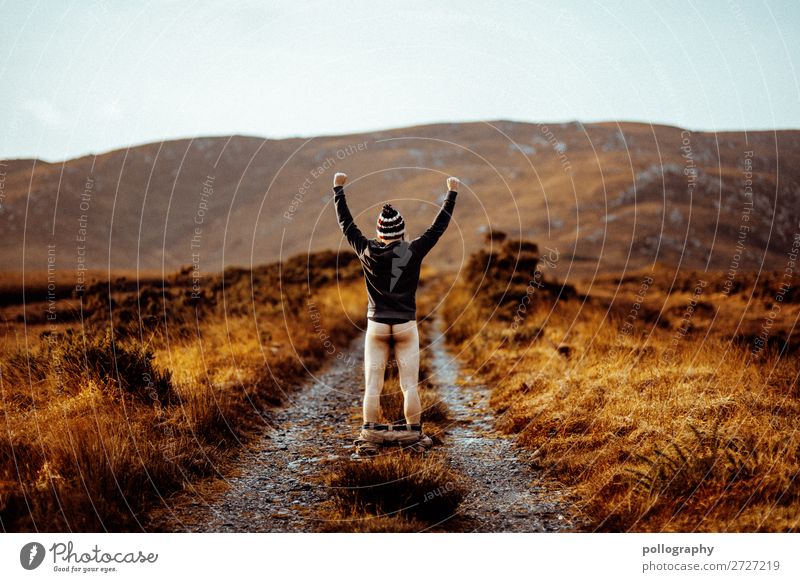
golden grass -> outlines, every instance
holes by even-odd
[[[336,509],[328,518],[327,529],[341,531],[363,531],[367,528],[374,532],[375,524],[371,523],[375,518],[385,532],[390,527],[397,531],[420,531],[419,523],[429,526],[437,524],[453,516],[464,494],[458,475],[449,468],[444,460],[437,454],[430,453],[423,458],[397,449],[365,461],[342,460],[326,476],[326,485],[330,486]],[[389,520],[400,520],[391,525]]]
[[[329,359],[320,332],[340,346],[346,346],[363,320],[364,290],[353,268],[347,271],[338,285],[329,252],[310,257],[315,278],[310,292],[306,284],[306,256],[256,270],[253,274],[233,271],[206,283],[205,304],[188,303],[180,287],[187,282],[178,275],[164,290],[169,303],[159,304],[163,289],[147,285],[137,294],[121,290],[115,294],[115,334],[109,335],[107,304],[98,288],[85,296],[86,328],[62,324],[56,327],[6,325],[2,345],[6,348],[0,361],[0,418],[5,432],[0,442],[0,524],[5,531],[118,531],[142,529],[148,509],[195,477],[215,474],[220,461],[230,455],[261,426],[260,415]],[[320,325],[315,326],[307,304],[311,300]],[[165,322],[150,314],[167,313]]]
[[[605,531],[797,531],[800,516],[800,438],[797,429],[800,407],[796,360],[770,352],[753,359],[748,345],[730,339],[735,329],[710,326],[714,312],[695,314],[694,327],[674,345],[678,315],[667,316],[665,325],[640,320],[632,333],[620,333],[623,319],[590,300],[555,301],[552,294],[543,293],[529,306],[523,319],[514,324],[511,311],[502,309],[491,318],[491,303],[473,299],[475,289],[465,281],[449,296],[444,311],[451,329],[450,337],[472,370],[493,390],[491,403],[497,414],[498,426],[530,450],[530,460],[577,492],[594,528]],[[685,307],[691,294],[667,296],[655,289],[646,304],[657,306],[668,300]],[[741,308],[746,300],[711,294],[705,299],[716,306]]]

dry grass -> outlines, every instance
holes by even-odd
[[[137,290],[136,283],[122,279],[90,288],[82,299],[84,326],[73,324],[74,300],[59,302],[59,320],[71,322],[53,327],[33,324],[24,327],[6,320],[0,363],[0,418],[5,432],[0,442],[0,524],[5,531],[116,531],[141,529],[147,509],[197,476],[214,475],[221,460],[230,455],[261,425],[261,414],[328,359],[322,334],[341,347],[358,331],[351,321],[363,321],[363,283],[359,280],[357,263],[340,259],[340,284],[336,283],[336,264],[332,253],[311,256],[312,279],[307,287],[306,256],[251,271],[232,270],[203,282],[203,298],[192,301],[186,290],[191,287],[190,271]],[[25,309],[35,313],[40,306],[28,305]]]
[[[420,525],[432,526],[453,516],[464,494],[457,475],[449,468],[440,456],[432,454],[421,457],[397,450],[366,461],[343,460],[328,473],[325,483],[330,487],[336,510],[329,518],[327,529],[341,531],[374,531],[377,526],[383,531],[421,531]]]
[[[531,452],[531,460],[578,492],[584,509],[598,530],[611,531],[797,531],[800,505],[800,437],[796,431],[800,408],[796,356],[779,357],[773,350],[752,358],[752,347],[740,341],[728,310],[742,310],[748,297],[723,297],[712,289],[703,298],[711,309],[695,311],[688,333],[679,337],[680,319],[691,299],[692,275],[679,277],[680,289],[668,296],[657,285],[646,298],[645,307],[680,306],[662,311],[659,324],[642,310],[632,330],[622,334],[624,318],[633,302],[629,296],[618,297],[616,307],[584,297],[557,302],[554,292],[540,293],[515,323],[513,302],[493,313],[493,303],[482,295],[475,301],[473,284],[464,282],[448,298],[445,312],[455,343],[472,369],[493,389],[492,403],[501,429],[516,436]],[[491,270],[491,280],[500,287],[509,277],[502,270]]]
[[[454,516],[464,494],[462,478],[450,468],[445,458],[434,449],[423,457],[395,448],[387,448],[380,457],[360,461],[340,460],[328,466],[320,478],[331,490],[331,506],[325,512],[324,531],[356,532],[417,532],[429,529]],[[427,350],[421,353],[420,376],[423,380],[419,387],[423,412],[422,416],[425,433],[432,437],[436,446],[441,445],[449,413],[447,406],[439,397],[435,387],[426,378],[430,377]],[[386,370],[384,387],[381,397],[381,422],[403,421],[403,396],[399,385],[396,362],[392,360]],[[420,325],[420,345],[426,342],[427,326]],[[430,307],[425,298],[420,303],[421,311]],[[360,420],[360,411],[354,413]]]

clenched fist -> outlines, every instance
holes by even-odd
[[[347,180],[347,175],[344,173],[336,173],[334,176],[334,185],[335,187],[340,186],[344,186]]]
[[[458,189],[459,183],[459,179],[455,177],[449,177],[447,180],[447,187],[449,191],[457,191]]]

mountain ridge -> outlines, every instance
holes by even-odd
[[[382,202],[391,201],[401,209],[414,236],[434,218],[447,175],[458,175],[464,182],[451,228],[429,260],[436,265],[456,268],[483,242],[487,230],[501,230],[557,249],[564,260],[557,269],[584,275],[638,269],[657,262],[692,268],[727,269],[737,251],[747,173],[751,174],[754,203],[753,218],[738,269],[782,268],[782,251],[796,233],[800,194],[800,131],[694,132],[677,127],[630,122],[567,122],[551,124],[497,120],[489,122],[440,123],[349,134],[272,139],[241,135],[184,138],[144,144],[58,162],[24,159],[3,161],[4,182],[0,202],[0,231],[19,242],[0,250],[0,270],[47,270],[47,244],[55,244],[59,270],[75,268],[79,250],[75,236],[82,216],[86,232],[84,254],[89,270],[173,269],[200,264],[202,273],[217,272],[225,267],[265,263],[310,249],[343,248],[330,201],[330,183],[335,170],[349,173],[348,199],[360,229],[369,234]],[[203,183],[211,178],[211,194],[203,197]]]

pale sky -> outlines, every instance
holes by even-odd
[[[628,120],[670,124],[700,130],[800,128],[800,1],[574,1],[510,2],[354,1],[270,2],[14,0],[0,3],[0,158],[36,157],[52,161],[148,142],[205,135],[246,134],[273,138],[345,133],[434,122],[503,119],[534,122]]]

